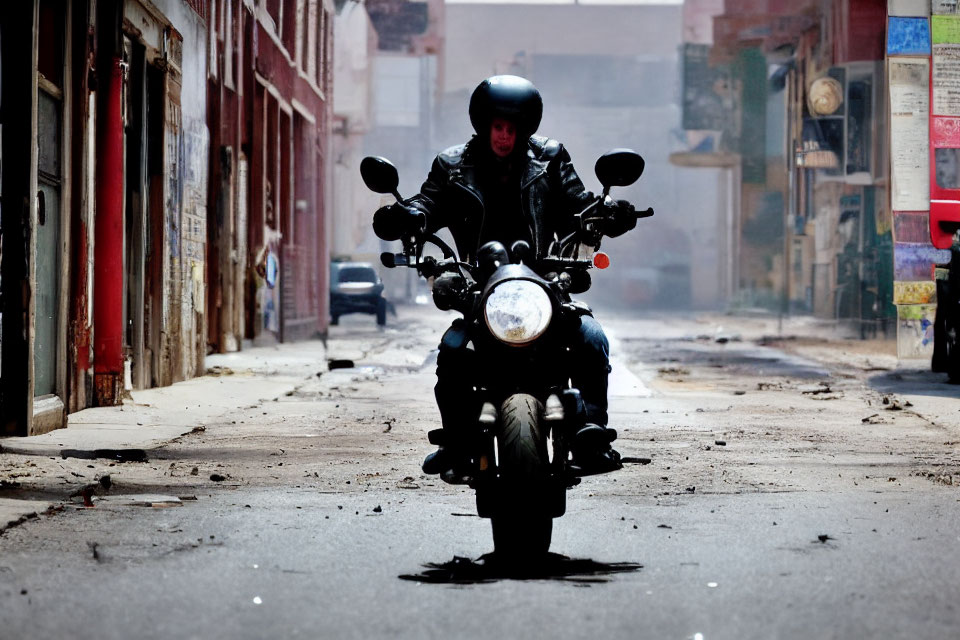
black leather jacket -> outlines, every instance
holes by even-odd
[[[572,164],[569,154],[558,141],[534,135],[527,141],[526,164],[522,169],[520,189],[523,213],[530,227],[535,255],[539,258],[544,256],[552,240],[567,233],[573,216],[583,210],[596,197],[585,189]],[[464,260],[471,260],[476,256],[485,212],[483,200],[477,179],[477,163],[480,159],[479,138],[474,137],[466,144],[449,148],[437,156],[419,194],[411,199],[410,204],[426,214],[427,231],[433,232],[444,227],[449,228],[456,244],[459,256]]]

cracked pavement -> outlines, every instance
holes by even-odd
[[[147,463],[0,452],[0,498],[36,500],[53,507],[0,534],[0,628],[11,637],[143,638],[373,637],[406,638],[516,636],[572,638],[600,632],[613,637],[702,638],[944,638],[960,633],[957,544],[960,530],[960,393],[923,366],[898,366],[891,342],[847,340],[835,329],[801,319],[788,321],[781,336],[770,319],[714,315],[641,317],[600,311],[614,348],[611,417],[622,455],[639,461],[614,474],[589,478],[569,493],[567,515],[555,522],[553,551],[568,557],[540,575],[517,580],[489,567],[480,557],[492,548],[488,523],[475,516],[472,491],[422,475],[418,465],[431,448],[424,435],[440,418],[433,403],[433,349],[451,316],[423,307],[402,307],[383,332],[366,316],[346,317],[331,332],[326,358],[354,360],[355,367],[329,370],[304,347],[212,358],[211,374],[194,391],[216,406],[215,385],[238,385],[240,402],[196,414],[197,427],[146,451]],[[201,411],[179,408],[173,387],[162,411]],[[69,496],[88,485],[92,508]],[[95,488],[109,474],[110,488]]]

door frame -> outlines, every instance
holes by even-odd
[[[38,435],[67,425],[66,403],[70,264],[70,218],[72,195],[72,173],[70,169],[72,133],[72,38],[73,2],[64,2],[65,10],[63,25],[64,48],[62,87],[56,87],[40,77],[37,65],[39,41],[39,0],[34,0],[34,40],[33,45],[34,101],[32,135],[34,142],[31,157],[32,189],[35,194],[39,191],[38,157],[36,151],[39,133],[38,114],[39,92],[43,91],[60,99],[61,131],[59,150],[61,166],[60,189],[59,243],[62,259],[59,266],[59,284],[57,314],[56,380],[54,393],[41,396],[34,396],[34,367],[36,328],[36,295],[31,295],[29,303],[30,338],[28,342],[29,391],[32,401],[32,417],[28,435]],[[36,272],[37,246],[36,233],[30,233],[30,285],[32,291],[37,287]],[[36,230],[39,222],[37,197],[33,197],[30,208],[30,228]]]

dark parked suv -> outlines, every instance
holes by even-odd
[[[332,325],[338,324],[340,316],[349,313],[363,313],[376,314],[377,324],[383,326],[386,322],[387,302],[383,295],[383,284],[376,270],[370,263],[360,262],[332,262],[331,267],[331,299],[330,304]]]

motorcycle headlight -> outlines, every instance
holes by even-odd
[[[511,345],[523,345],[539,338],[546,330],[552,318],[552,306],[549,294],[539,285],[529,280],[508,280],[495,286],[486,299],[484,312],[486,324],[494,337]]]

